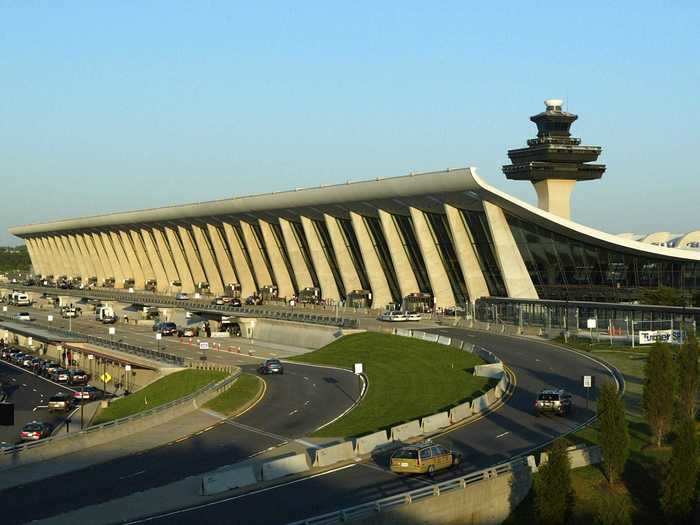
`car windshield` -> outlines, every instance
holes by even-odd
[[[417,449],[405,448],[406,449],[401,449],[394,453],[393,458],[400,459],[418,459],[418,453]]]
[[[276,360],[268,360],[267,363],[268,367],[270,365],[279,365],[281,364],[280,361]]]
[[[23,430],[28,432],[41,431],[42,427],[40,424],[31,424],[31,423],[24,426]]]
[[[546,401],[554,401],[559,400],[559,394],[546,393],[544,394],[540,394],[539,396],[539,400]]]

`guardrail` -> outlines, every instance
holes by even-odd
[[[273,310],[248,306],[234,307],[230,305],[214,305],[203,299],[178,300],[170,296],[139,292],[119,292],[94,289],[87,290],[61,289],[31,286],[10,285],[11,288],[45,294],[65,295],[140,304],[151,306],[162,306],[183,308],[205,313],[230,314],[247,314],[251,316],[280,320],[294,321],[346,328],[354,328],[358,327],[358,321],[354,319],[284,310]]]
[[[60,442],[65,442],[71,440],[79,439],[85,436],[93,434],[152,416],[191,401],[207,392],[221,390],[225,388],[240,376],[241,370],[237,368],[232,374],[221,380],[215,383],[211,383],[186,396],[142,412],[114,420],[98,425],[92,426],[78,432],[53,436],[38,441],[0,448],[0,457],[4,456],[20,454],[27,451],[36,449]]]
[[[354,520],[365,518],[371,515],[442,494],[458,490],[463,490],[473,484],[512,472],[519,467],[527,467],[526,460],[519,460],[499,465],[443,482],[423,487],[384,498],[357,505],[307,519],[293,522],[287,525],[329,525],[348,522]]]
[[[157,351],[135,345],[121,342],[75,331],[71,331],[49,326],[41,325],[37,325],[31,322],[24,321],[0,314],[0,320],[19,323],[32,327],[39,327],[50,332],[65,336],[83,339],[87,342],[104,347],[125,352],[134,355],[166,363],[175,366],[185,366],[186,362],[184,357],[173,354],[167,352]]]

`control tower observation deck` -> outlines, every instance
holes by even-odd
[[[507,178],[513,180],[530,180],[534,186],[538,196],[538,207],[567,219],[570,219],[570,199],[576,181],[592,180],[601,178],[605,170],[605,164],[590,164],[596,161],[601,152],[601,147],[580,145],[581,139],[571,137],[570,126],[579,116],[562,111],[562,101],[557,99],[545,100],[546,110],[529,118],[537,125],[538,131],[537,137],[527,141],[528,147],[507,151],[512,164],[502,168]]]

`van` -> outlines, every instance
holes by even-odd
[[[403,474],[427,474],[431,475],[436,471],[448,468],[457,465],[461,462],[461,455],[458,453],[440,445],[429,441],[422,443],[403,447],[394,452],[391,457],[390,468],[392,472]]]

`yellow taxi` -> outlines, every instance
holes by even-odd
[[[391,471],[400,474],[427,474],[431,475],[438,470],[449,468],[460,463],[462,457],[459,453],[437,444],[430,442],[423,443],[402,447],[392,454],[391,458],[390,467]]]

